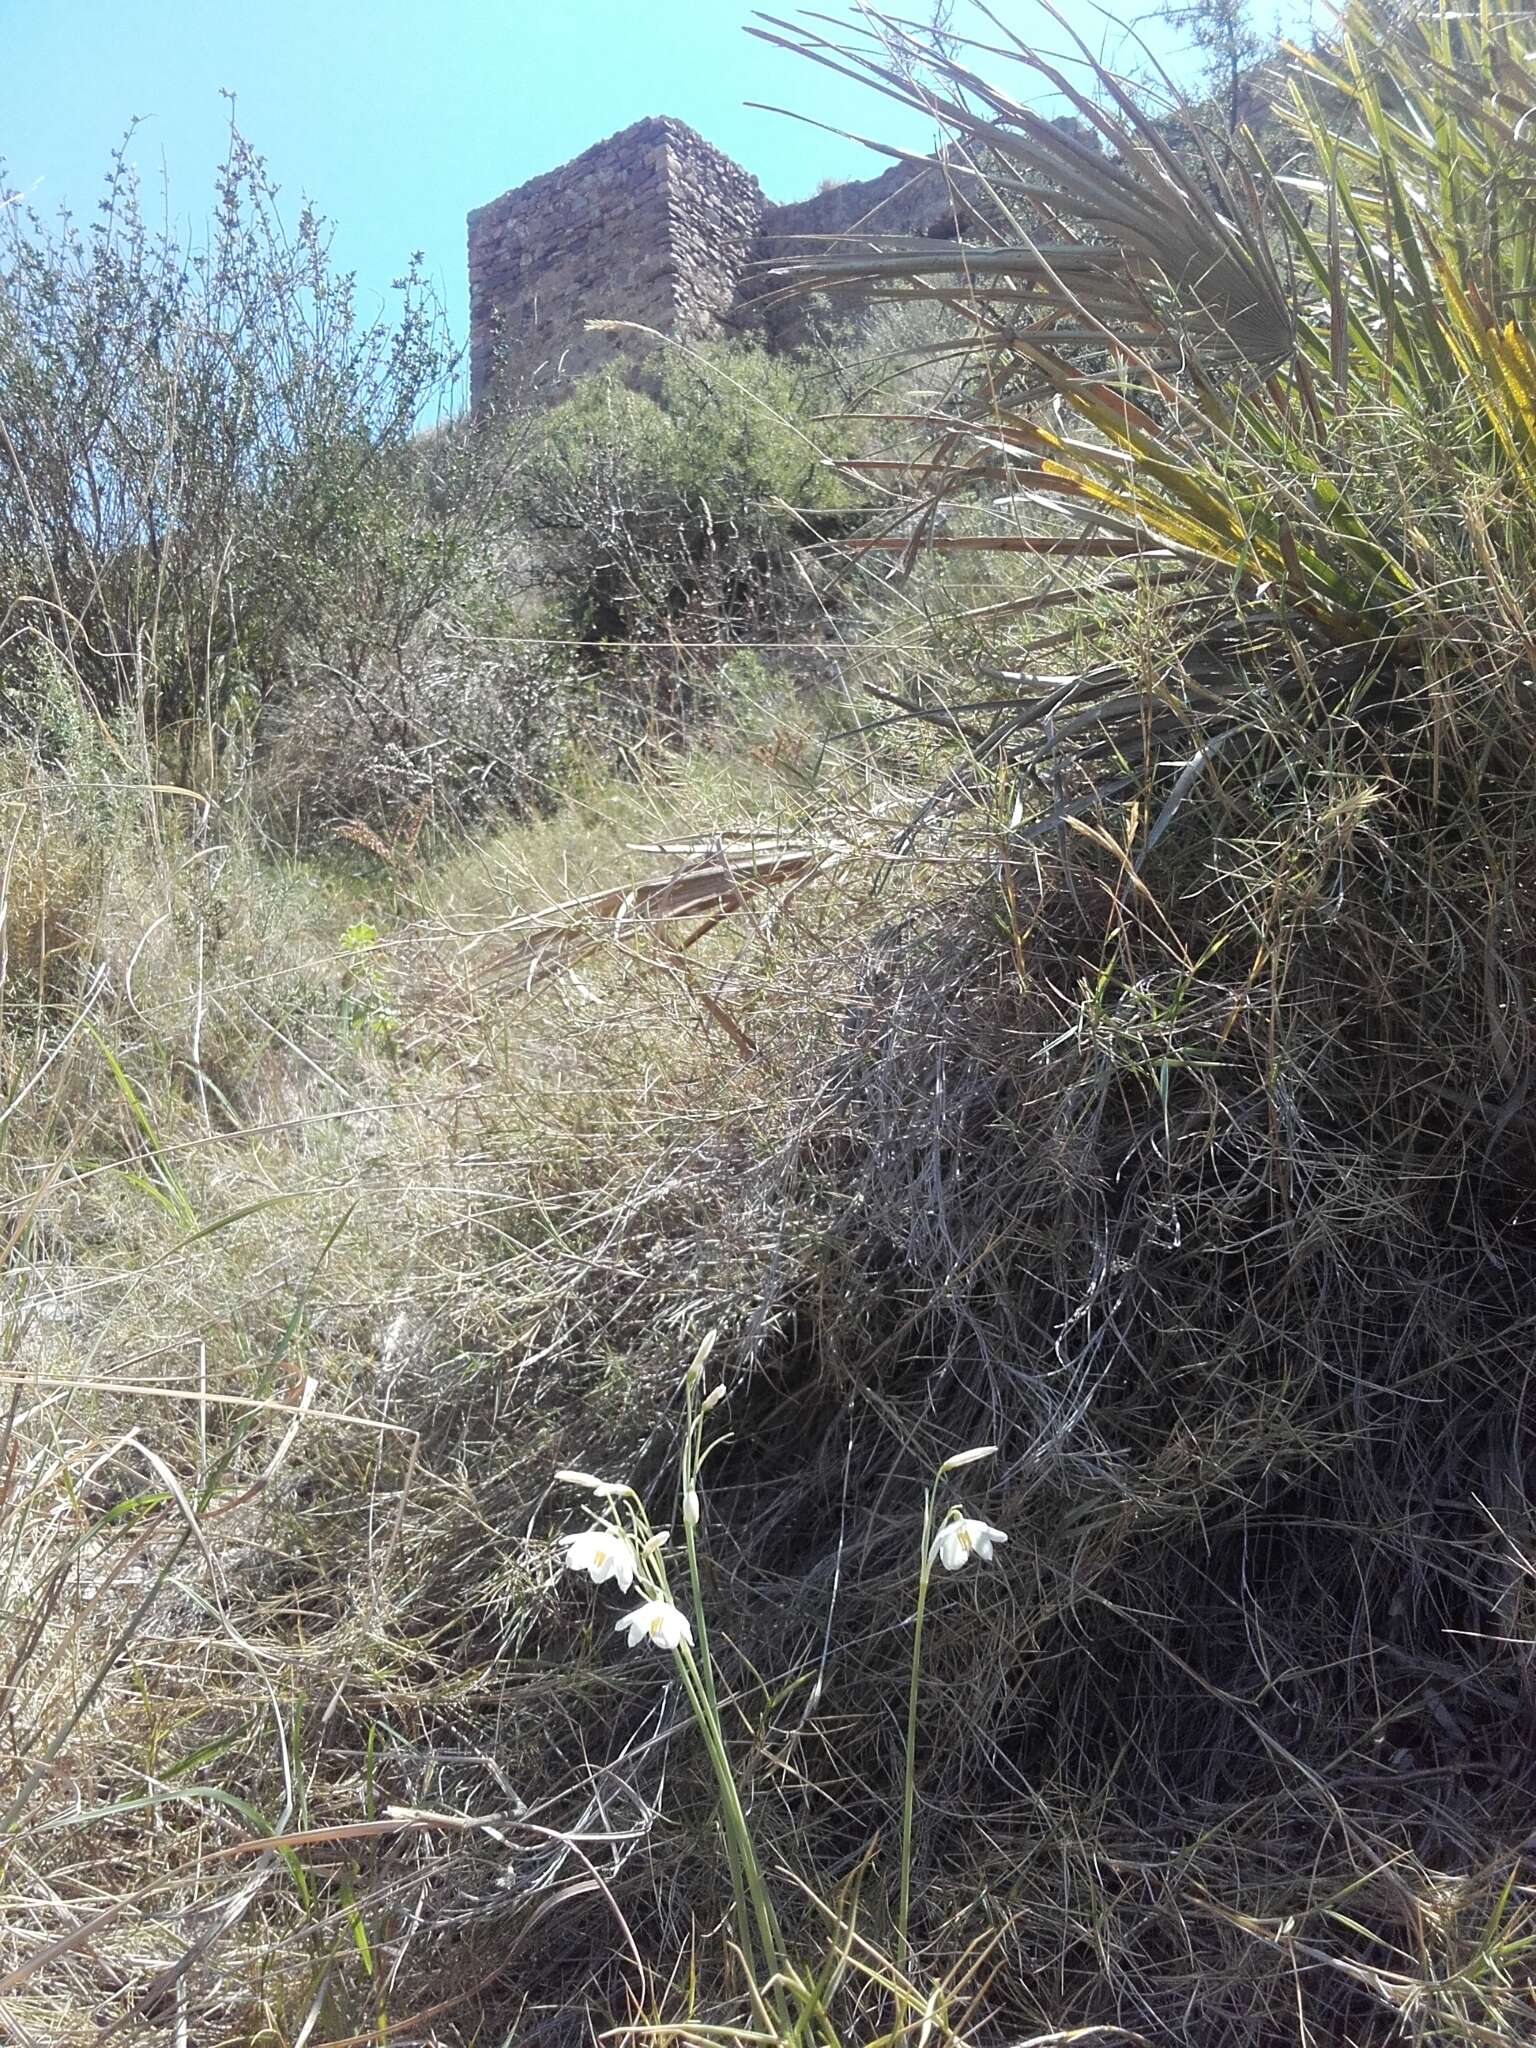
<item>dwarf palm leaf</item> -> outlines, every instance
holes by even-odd
[[[867,287],[948,303],[975,331],[978,374],[970,407],[931,419],[938,460],[923,467],[920,505],[1009,489],[989,532],[966,545],[1062,554],[1062,531],[1079,533],[1084,563],[1107,552],[1214,573],[1237,602],[1259,599],[1342,644],[1410,637],[1467,563],[1467,490],[1496,501],[1491,541],[1511,570],[1528,557],[1536,506],[1536,356],[1528,332],[1536,251],[1528,199],[1536,157],[1536,68],[1503,16],[1435,3],[1408,18],[1386,0],[1351,0],[1325,53],[1290,52],[1279,82],[1289,140],[1272,163],[1246,138],[1229,172],[1202,142],[1196,116],[1157,120],[1079,42],[1071,70],[1007,34],[988,51],[1073,110],[1074,124],[1055,122],[1004,94],[948,51],[922,51],[896,21],[872,14],[863,45],[767,17],[762,32],[936,117],[951,141],[933,160],[956,193],[960,244],[894,243],[871,254],[807,260],[788,288]],[[1414,466],[1416,517],[1405,522],[1397,483],[1404,463]]]

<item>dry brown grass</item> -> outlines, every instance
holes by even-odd
[[[574,1853],[512,1823],[519,1777],[541,1825],[561,1826],[566,1791],[531,1787],[550,1736],[610,1682],[537,1675],[529,1659],[552,1610],[548,1546],[516,1537],[566,1455],[633,1456],[651,1434],[676,1343],[735,1285],[730,1273],[694,1273],[700,1300],[652,1317],[632,1284],[630,1234],[720,1199],[683,1183],[685,1157],[659,1165],[657,1133],[738,1125],[731,1150],[782,1119],[766,1071],[719,1022],[723,1003],[790,1059],[783,1032],[820,1029],[812,970],[833,893],[746,919],[689,948],[687,971],[646,931],[546,992],[520,998],[482,964],[510,913],[535,902],[582,834],[542,827],[472,851],[413,906],[365,875],[269,869],[130,787],[109,830],[79,839],[98,876],[92,951],[105,970],[88,1017],[61,1000],[35,1014],[17,1061],[35,1085],[9,1122],[5,1193],[15,1249],[5,1461],[6,1761],[9,1897],[0,1973],[17,2038],[66,2042],[183,2023],[208,2039],[334,2038],[446,1998],[443,2040],[510,1988],[491,1960],[542,1881]],[[697,788],[588,800],[587,853],[617,874],[658,857],[621,846],[658,815],[683,830],[735,791],[766,842],[790,826],[768,786],[706,758]],[[399,1804],[448,1814],[441,1826],[384,1824]],[[485,1959],[483,1994],[466,1997],[463,1953]],[[363,916],[381,929],[362,951],[337,941]],[[468,1813],[500,1814],[499,1835],[463,1826]],[[290,1835],[295,1847],[244,1852],[242,1843]]]
[[[1412,607],[1371,636],[1200,571],[1031,590],[1032,646],[979,606],[908,661],[874,653],[881,721],[818,782],[760,772],[806,756],[798,728],[747,771],[722,748],[450,856],[378,837],[367,871],[262,865],[235,826],[97,766],[77,852],[93,908],[88,999],[46,988],[14,1035],[3,1188],[12,1234],[9,1408],[0,1471],[6,2025],[28,2042],[160,2037],[320,2048],[387,2042],[789,2044],[744,1996],[712,1774],[672,1667],[616,1646],[612,1599],[561,1577],[562,1466],[628,1481],[662,1523],[677,1510],[680,1376],[705,1338],[727,1394],[708,1488],[702,1584],[729,1756],[786,1944],[828,1964],[818,2048],[993,2048],[1076,2039],[1224,2048],[1510,2048],[1533,2037],[1533,1487],[1536,901],[1529,563],[1481,428],[1450,449],[1405,399],[1402,419],[1339,417],[1327,447],[1344,464],[1358,424],[1375,527],[1330,536],[1371,571],[1412,540]],[[983,1442],[963,1498],[1011,1538],[995,1566],[934,1585],[921,1674],[909,1985],[895,1979],[916,1517],[939,1460]],[[59,834],[78,770],[31,767],[39,815]],[[1155,239],[1158,212],[1115,171],[1092,181]],[[1056,145],[1027,118],[1028,165]],[[1157,176],[1193,206],[1187,165]]]
[[[1297,1038],[1317,1002],[1283,1004],[1212,931],[1235,896],[1168,893],[1189,852],[1175,836],[1137,890],[1110,844],[1077,836],[1070,871],[998,834],[1012,800],[933,818],[896,870],[868,860],[843,810],[844,860],[761,922],[746,903],[692,948],[689,978],[644,920],[527,993],[482,963],[586,874],[654,873],[658,816],[729,818],[730,770],[712,763],[701,780],[482,846],[394,911],[339,875],[321,891],[241,865],[194,898],[203,855],[166,832],[107,863],[111,959],[141,963],[97,1019],[124,1080],[82,1039],[18,1119],[7,1171],[19,1238],[6,1492],[10,1845],[7,2018],[37,2042],[186,2030],[225,2042],[404,2038],[579,2041],[592,2023],[731,2016],[708,1778],[661,1673],[610,1648],[607,1607],[557,1586],[555,1466],[628,1474],[666,1512],[679,1369],[703,1331],[718,1329],[735,1442],[714,1472],[708,1542],[718,1656],[749,1805],[798,1940],[825,1938],[820,1907],[862,1868],[856,1940],[886,1938],[915,1499],[937,1456],[985,1437],[1005,1455],[969,1498],[1013,1535],[1004,1569],[941,1589],[928,1621],[914,1923],[921,1977],[950,1984],[953,2038],[979,2042],[1081,2026],[1136,2040],[1520,2040],[1524,2013],[1528,1558],[1517,1457],[1531,1293],[1509,1234],[1492,1244],[1337,1116],[1333,1042]],[[178,1065],[200,1012],[203,1049],[248,1035],[267,1047],[205,1101]],[[377,918],[372,1011],[344,1005],[337,931],[361,911]],[[1335,805],[1272,814],[1233,877],[1342,819]],[[761,846],[808,830],[759,784],[736,786]],[[879,2037],[883,1993],[850,1986],[842,2039]],[[288,963],[257,941],[304,909],[311,936]],[[1357,843],[1385,828],[1370,806],[1349,815]]]

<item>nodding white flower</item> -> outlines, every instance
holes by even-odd
[[[686,1528],[697,1529],[701,1516],[701,1507],[699,1495],[696,1490],[690,1488],[685,1495],[683,1505],[683,1518]]]
[[[633,1547],[625,1536],[601,1528],[593,1528],[564,1537],[566,1569],[586,1573],[596,1585],[614,1580],[621,1592],[628,1592],[633,1583],[637,1567]]]
[[[707,1414],[727,1398],[727,1388],[722,1384],[716,1384],[705,1397],[700,1410],[701,1414]]]
[[[931,1549],[930,1558],[936,1557],[948,1571],[954,1572],[963,1568],[973,1555],[982,1562],[992,1562],[995,1544],[1007,1544],[1007,1534],[978,1519],[960,1516],[947,1521],[939,1531]]]
[[[627,1631],[629,1648],[633,1648],[648,1640],[660,1649],[673,1650],[684,1644],[692,1646],[693,1632],[687,1617],[675,1606],[664,1600],[650,1600],[620,1618],[615,1624],[616,1631]]]
[[[614,1498],[628,1490],[622,1484],[603,1480],[590,1474],[578,1470],[562,1469],[556,1471],[554,1477],[557,1482],[580,1488],[606,1498]]]

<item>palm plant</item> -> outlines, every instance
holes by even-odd
[[[970,328],[980,369],[972,408],[931,418],[939,460],[922,468],[922,505],[1006,487],[1005,517],[973,546],[1209,573],[1238,602],[1258,601],[1340,643],[1412,634],[1467,556],[1469,498],[1504,570],[1526,559],[1536,504],[1536,353],[1520,324],[1536,286],[1536,252],[1526,195],[1536,158],[1536,68],[1515,18],[1495,11],[1350,0],[1326,49],[1290,52],[1276,91],[1291,150],[1273,163],[1250,141],[1227,169],[1195,118],[1158,119],[1062,25],[1077,57],[1057,62],[995,22],[1000,42],[971,51],[1007,60],[1072,116],[1054,120],[982,78],[959,53],[924,48],[901,22],[866,13],[863,37],[834,43],[812,26],[766,17],[759,33],[866,82],[946,129],[952,145],[934,160],[950,182],[966,232],[960,243],[892,242],[875,253],[806,263],[791,289],[848,285],[945,304]],[[1397,518],[1392,489],[1413,466],[1418,518]]]
[[[1269,1461],[1246,1414],[1209,1436],[1198,1531],[1156,1597],[1142,1556],[1099,1642],[1118,1658],[1155,1607],[1194,1643],[1245,1601],[1252,1532],[1264,1527],[1272,1576],[1253,1611],[1291,1637],[1278,1663],[1234,1647],[1217,1683],[1243,1749],[1275,1668],[1318,1673],[1317,1720],[1298,1747],[1270,1748],[1274,1804],[1261,1827],[1194,1768],[1205,1662],[1163,1736],[1147,1733],[1163,1664],[1105,1703],[1106,1745],[1084,1761],[1080,1709],[1038,1704],[1031,1786],[1068,1779],[1072,1831],[1134,1752],[1138,1787],[1123,1833],[1185,1939],[1195,1894],[1247,1928],[1322,1928],[1308,1956],[1363,1975],[1401,1939],[1399,1878],[1421,1925],[1440,1841],[1424,1789],[1385,1785],[1370,1745],[1461,1642],[1484,1641],[1463,1514],[1482,1494],[1478,1442],[1522,1446],[1516,1512],[1532,1513],[1525,1381],[1536,1165],[1536,212],[1536,16],[1441,0],[1348,0],[1325,46],[1287,52],[1271,73],[1279,140],[1203,138],[1199,109],[1152,114],[1082,46],[1061,61],[1011,35],[946,49],[868,8],[858,30],[765,18],[761,32],[937,121],[950,146],[919,162],[949,181],[960,239],[898,241],[805,264],[789,284],[940,304],[963,334],[970,374],[926,414],[890,550],[991,549],[1037,568],[1012,617],[974,634],[958,689],[917,671],[905,703],[964,745],[942,801],[983,820],[967,890],[987,933],[886,1056],[885,1074],[941,1050],[879,1131],[906,1130],[925,1088],[941,1099],[967,1058],[992,1092],[945,1159],[886,1212],[883,1241],[934,1246],[927,1274],[968,1293],[955,1377],[1000,1388],[985,1432],[1001,1444],[1085,1446],[1155,1518],[1164,1470],[1142,1448],[1182,1445],[1238,1393],[1287,1432]],[[1527,1826],[1497,1785],[1477,1806],[1458,1865],[1469,1878],[1440,1931],[1479,1962],[1442,1971],[1416,1956],[1379,1997],[1406,2039],[1515,2041],[1529,2029],[1530,1971],[1505,1928],[1502,1888]],[[1180,2005],[1156,1944],[1144,1953],[1145,2008],[1107,1998],[1091,1972],[1067,2005],[1071,2019],[1157,2011],[1156,2038],[1251,2039],[1256,2006]],[[1315,1983],[1284,2016],[1274,1979],[1273,2038],[1377,2038]],[[1464,1664],[1453,1683],[1496,1727],[1509,1720],[1487,1663]],[[1235,1579],[1207,1566],[1209,1529],[1230,1512],[1243,1534]],[[1036,1287],[1059,1196],[1072,1215],[1046,1305]],[[1007,1165],[977,1155],[983,1130],[1018,1134]],[[1287,1835],[1301,1783],[1318,1794],[1320,1818]],[[1065,1344],[1089,1388],[1069,1407],[1059,1373]],[[1062,1483],[1075,1518],[1096,1479],[1080,1466]],[[1079,656],[1069,674],[1042,674],[1047,646]],[[1022,82],[1012,97],[982,75],[1002,63]]]

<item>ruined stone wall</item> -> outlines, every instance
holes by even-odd
[[[735,332],[755,335],[772,348],[793,348],[808,339],[817,312],[805,299],[776,299],[785,282],[781,267],[801,257],[874,250],[891,238],[959,236],[969,208],[940,166],[900,162],[876,178],[837,184],[797,203],[769,205],[754,179],[681,122],[659,117],[643,121],[469,215],[472,393],[474,404],[558,392],[569,379],[645,346],[619,335],[585,333],[585,323],[606,318],[634,322],[689,341]],[[858,293],[838,293],[837,319],[856,318],[863,303]]]
[[[792,348],[808,339],[815,314],[814,304],[804,299],[775,297],[785,282],[783,266],[808,259],[872,253],[895,237],[954,238],[960,231],[955,195],[939,167],[900,163],[873,179],[834,184],[802,201],[765,207],[753,263],[744,280],[738,317],[759,330],[769,347]],[[861,292],[845,287],[837,293],[840,319],[857,318],[868,306]]]
[[[585,323],[598,318],[630,321],[689,339],[708,338],[730,312],[759,230],[764,201],[755,180],[679,121],[653,117],[595,146],[573,161],[514,190],[469,215],[472,403],[554,387],[637,346],[619,336],[585,333]]]
[[[942,171],[933,165],[898,162],[877,178],[833,184],[801,202],[765,206],[759,255],[767,260],[782,260],[798,253],[843,253],[883,237],[956,233],[955,202]]]
[[[798,203],[768,204],[755,179],[681,122],[658,116],[640,122],[469,215],[472,404],[557,394],[569,379],[647,346],[631,337],[584,331],[589,320],[626,320],[687,341],[749,333],[776,350],[798,347],[821,325],[825,309],[803,298],[782,298],[785,265],[808,256],[847,255],[919,237],[953,239],[974,232],[1007,232],[1007,222],[983,219],[977,180],[948,176],[942,164],[898,162],[878,177],[833,185]],[[835,323],[858,318],[868,299],[844,288],[836,294]],[[1095,131],[1069,116],[1055,123],[1087,146],[1098,147]]]
[[[669,229],[674,257],[675,333],[687,339],[711,338],[729,323],[758,238],[765,203],[759,182],[684,126],[674,123],[682,140],[672,148],[669,182]]]

